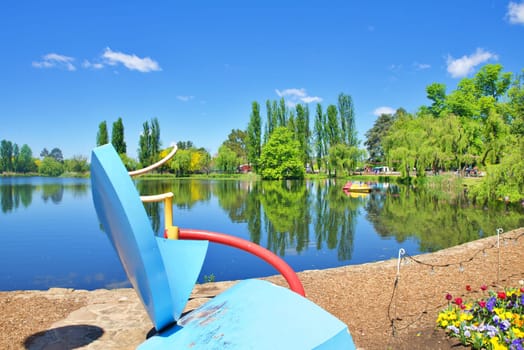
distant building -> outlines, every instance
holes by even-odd
[[[243,164],[238,166],[238,171],[242,173],[247,173],[252,171],[252,169],[251,165],[247,164]]]

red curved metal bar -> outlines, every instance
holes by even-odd
[[[257,244],[241,238],[219,233],[207,231],[190,229],[185,229],[179,228],[179,239],[196,240],[207,240],[211,242],[222,244],[244,250],[262,259],[271,265],[281,273],[288,283],[291,290],[305,297],[305,291],[302,284],[294,270],[282,259],[267,249]]]

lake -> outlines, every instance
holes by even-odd
[[[297,271],[319,269],[378,261],[397,257],[399,248],[404,248],[409,255],[435,251],[495,234],[499,226],[505,231],[524,226],[524,211],[518,206],[507,208],[500,202],[487,209],[473,205],[461,196],[447,196],[424,190],[378,183],[371,194],[352,197],[341,191],[344,182],[331,180],[270,182],[184,179],[180,180],[135,180],[141,195],[170,191],[174,193],[174,224],[181,227],[207,230],[230,234],[258,243],[279,255]],[[106,235],[101,229],[93,206],[89,179],[0,177],[0,290],[43,290],[53,287],[88,289],[130,287],[129,282]],[[216,281],[267,276],[277,273],[272,267],[247,253],[228,247],[211,244],[199,281],[213,277]],[[145,206],[153,227],[160,236],[163,226],[161,204],[153,203]]]

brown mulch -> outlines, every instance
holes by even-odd
[[[85,301],[80,298],[48,298],[43,296],[35,295],[30,291],[19,291],[15,292],[0,292],[0,349],[18,349],[23,348],[24,341],[30,336],[39,332],[46,330],[55,322],[64,318],[73,311],[78,309],[85,305]]]
[[[496,236],[483,239],[434,253],[410,257],[408,251],[399,265],[397,259],[387,261],[316,271],[307,271],[299,273],[308,297],[339,318],[347,324],[358,349],[464,349],[455,340],[449,339],[443,331],[435,327],[438,312],[448,304],[444,296],[448,293],[466,299],[477,299],[481,294],[478,288],[484,284],[495,290],[505,287],[515,287],[524,282],[524,227],[501,235],[498,247]],[[49,298],[35,295],[29,291],[0,292],[0,349],[20,349],[26,339],[32,335],[47,329],[55,322],[64,318],[71,312],[85,305],[87,301],[71,293],[64,293],[58,298]],[[269,277],[276,284],[287,285],[281,277]],[[466,292],[466,285],[470,285],[474,291]]]

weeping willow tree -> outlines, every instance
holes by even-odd
[[[517,76],[511,85],[512,73],[503,73],[501,65],[486,65],[472,78],[465,78],[459,82],[457,89],[446,95],[443,84],[432,84],[427,88],[428,98],[434,102],[428,107],[422,106],[415,115],[404,114],[394,121],[383,140],[382,144],[388,164],[401,172],[402,177],[409,178],[416,169],[416,176],[424,176],[427,169],[436,170],[463,170],[468,167],[478,167],[487,173],[487,177],[481,185],[472,192],[477,198],[487,200],[503,197],[510,197],[510,201],[517,201],[524,197],[522,183],[524,163],[523,140],[524,132],[522,126],[524,102],[523,74]]]

